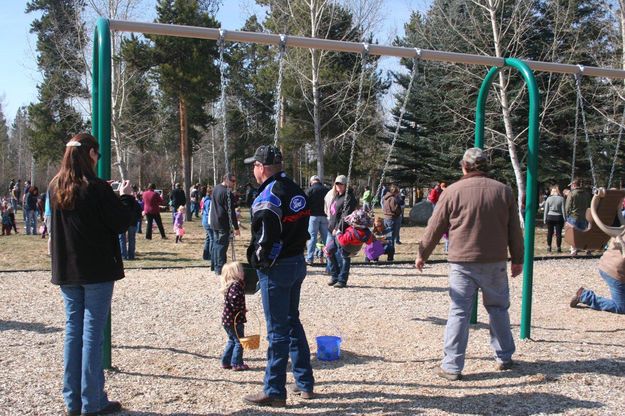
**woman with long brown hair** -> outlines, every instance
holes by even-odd
[[[49,194],[51,211],[51,231],[52,283],[60,286],[65,305],[66,321],[64,348],[64,366],[63,393],[68,415],[89,415],[114,413],[121,410],[121,403],[109,400],[104,389],[104,374],[102,366],[102,349],[104,329],[110,309],[114,282],[125,277],[118,239],[118,234],[125,231],[133,220],[132,206],[134,199],[129,181],[123,181],[119,191],[121,198],[115,194],[110,185],[96,176],[95,167],[100,157],[98,143],[94,137],[84,132],[75,136],[67,143],[60,169],[49,185]]]

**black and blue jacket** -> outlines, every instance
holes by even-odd
[[[302,189],[296,184],[283,172],[279,172],[266,180],[258,190],[258,194],[252,205],[252,238],[247,251],[248,262],[255,268],[261,269],[271,267],[277,259],[291,257],[302,254],[309,238],[308,228],[310,209],[306,196]]]

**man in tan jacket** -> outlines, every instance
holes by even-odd
[[[513,278],[522,273],[523,264],[523,241],[515,199],[511,188],[487,176],[487,159],[480,148],[471,148],[466,151],[461,162],[463,177],[444,191],[439,200],[419,245],[415,266],[421,272],[426,261],[445,232],[449,232],[449,246],[448,259],[450,267],[449,278],[451,303],[445,332],[443,361],[436,374],[448,380],[461,380],[468,338],[472,300],[478,288],[482,290],[484,304],[489,314],[491,343],[499,371],[512,368],[512,356],[515,346],[510,327],[508,309],[510,304],[506,264],[509,249],[512,260],[511,273]]]

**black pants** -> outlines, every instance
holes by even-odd
[[[152,237],[152,229],[153,221],[157,222],[156,223],[162,238],[166,238],[160,214],[161,213],[153,214],[146,213],[147,220],[146,239],[151,239]]]
[[[561,248],[562,236],[562,230],[564,225],[564,221],[563,217],[559,216],[548,216],[546,222],[548,229],[547,237],[547,241],[548,247],[551,247],[554,231],[555,229],[556,236],[556,240],[557,248]]]

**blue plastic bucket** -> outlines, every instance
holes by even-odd
[[[317,346],[317,359],[324,361],[332,361],[340,359],[340,346],[342,341],[341,337],[335,336],[316,336]]]

